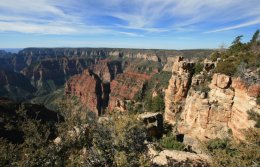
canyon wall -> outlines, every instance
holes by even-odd
[[[47,59],[43,60],[38,63],[35,63],[35,65],[24,68],[21,72],[24,76],[30,79],[32,83],[35,87],[41,87],[45,81],[53,81],[55,85],[59,86],[64,84],[69,78],[69,77],[73,75],[82,73],[82,71],[86,68],[86,64],[87,64],[83,59],[73,58],[68,59],[70,58],[63,57],[65,58],[57,59]],[[94,62],[88,62],[90,64]]]
[[[255,123],[253,120],[249,120],[249,116],[248,111],[254,111],[260,113],[260,108],[255,99],[260,95],[260,87],[259,83],[247,85],[246,82],[239,78],[234,78],[221,74],[214,74],[211,81],[207,81],[206,69],[198,75],[193,75],[192,70],[187,70],[187,67],[182,64],[189,64],[184,61],[181,61],[174,63],[173,72],[165,97],[165,120],[176,127],[177,132],[183,134],[202,140],[218,138],[224,138],[231,135],[238,139],[244,139],[244,130],[254,127]]]
[[[65,93],[69,95],[76,96],[81,100],[82,104],[86,107],[91,111],[96,113],[96,115],[101,115],[102,105],[102,85],[100,79],[93,74],[92,74],[87,70],[86,70],[80,75],[76,75],[71,78],[67,83],[65,89]]]
[[[109,102],[109,111],[115,110],[120,111],[122,112],[127,110],[127,103],[130,101],[135,99],[137,95],[141,92],[144,87],[146,81],[150,79],[150,76],[145,74],[141,74],[136,72],[125,72],[125,73],[118,75],[115,80],[112,81],[110,86],[111,90]]]

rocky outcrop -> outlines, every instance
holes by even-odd
[[[193,137],[201,140],[219,138],[223,138],[227,137],[231,135],[238,139],[244,139],[244,130],[254,126],[255,122],[253,120],[249,120],[248,115],[248,111],[253,110],[260,113],[259,107],[256,103],[256,98],[260,93],[260,84],[255,84],[248,86],[240,79],[236,78],[232,78],[228,76],[221,74],[214,74],[210,85],[209,86],[209,92],[197,91],[193,89],[189,90],[189,94],[185,101],[185,105],[182,111],[177,125],[177,129],[179,133],[186,134]]]
[[[96,115],[101,115],[102,109],[102,100],[103,90],[102,85],[100,79],[93,74],[92,74],[87,70],[85,70],[82,75],[78,75],[74,76],[67,82],[65,90],[67,95],[73,95],[79,98],[84,106],[85,106],[91,111],[96,113]]]
[[[172,72],[172,67],[173,69],[174,62],[178,61],[179,57],[167,57],[167,59],[166,57],[167,61],[163,68],[163,72],[164,71]]]
[[[116,110],[121,111],[125,111],[127,107],[128,100],[134,100],[135,97],[141,92],[145,85],[145,81],[149,80],[150,78],[150,76],[145,74],[142,74],[134,72],[126,72],[122,74],[119,74],[111,83],[110,87],[111,91],[109,101],[109,110],[111,111],[115,109]]]
[[[181,110],[183,100],[185,99],[189,90],[191,84],[194,67],[195,63],[191,62],[184,61],[183,57],[178,57],[174,63],[173,65],[172,76],[169,82],[169,85],[165,92],[165,120],[171,123],[171,124],[175,124],[176,123],[177,115]]]
[[[259,83],[248,85],[247,86],[246,82],[238,78],[232,78],[232,84],[231,86],[234,90],[234,95],[232,108],[231,117],[228,123],[228,127],[231,129],[234,136],[240,139],[242,139],[245,137],[243,133],[243,130],[245,130],[249,128],[254,127],[255,123],[254,121],[248,119],[248,111],[252,110],[260,114],[260,107],[256,102],[256,98],[260,96],[260,85]]]
[[[162,137],[163,131],[163,115],[160,113],[143,113],[138,116],[139,119],[143,121],[143,122],[146,126],[147,130],[147,134],[149,138],[158,138]]]
[[[193,71],[194,63],[190,63],[183,60],[180,56],[173,64],[172,76],[169,82],[169,86],[165,93],[165,121],[175,126],[178,133],[181,134],[187,135],[191,138],[196,138],[202,140],[218,138],[224,138],[233,135],[235,138],[243,140],[244,138],[244,131],[249,128],[254,127],[255,123],[253,120],[249,120],[248,111],[252,110],[260,114],[260,108],[255,99],[260,96],[260,84],[256,82],[254,83],[248,84],[240,78],[232,78],[223,74],[214,74],[211,81],[208,81],[207,73],[214,68],[214,63],[209,61],[204,61],[204,71],[200,74],[193,76]]]
[[[205,59],[203,63],[204,66],[203,69],[208,72],[216,67],[217,63],[218,62],[214,62],[210,60],[206,59]]]
[[[210,158],[207,156],[203,154],[197,154],[188,152],[173,150],[164,150],[160,152],[158,152],[151,148],[149,148],[149,153],[152,158],[152,162],[157,165],[170,166],[209,166]]]

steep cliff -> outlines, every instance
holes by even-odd
[[[173,66],[172,72],[172,76],[169,82],[169,85],[165,92],[165,120],[173,124],[175,124],[178,118],[177,119],[177,114],[181,111],[183,103],[186,97],[190,87],[192,79],[192,76],[194,72],[194,67],[195,63],[186,61],[184,61],[183,57],[178,57],[174,63]]]
[[[206,69],[202,73],[192,77],[191,71],[184,72],[183,68],[175,68],[183,64],[181,60],[180,62],[176,62],[173,68],[173,74],[166,91],[165,102],[166,109],[165,110],[165,120],[176,126],[178,132],[201,140],[227,137],[232,134],[236,139],[244,139],[243,131],[254,126],[255,124],[254,120],[249,120],[249,116],[248,111],[252,110],[260,114],[260,106],[256,104],[256,99],[260,94],[260,87],[259,83],[251,84],[246,84],[246,82],[239,78],[232,77],[222,74],[214,74],[210,82],[207,81],[205,73]],[[192,83],[188,82],[192,80]],[[207,65],[203,67],[208,67]]]
[[[111,91],[109,101],[109,109],[110,111],[114,110],[125,111],[127,107],[127,103],[132,100],[134,100],[137,95],[141,92],[145,85],[145,82],[150,79],[150,76],[148,75],[135,72],[126,72],[118,75],[115,80],[112,81],[110,87]]]
[[[207,93],[199,91],[190,90],[190,92],[186,100],[185,106],[183,111],[180,117],[180,121],[178,125],[178,131],[181,133],[188,134],[195,137],[202,139],[224,138],[232,134],[235,138],[242,139],[244,138],[243,131],[249,128],[253,128],[255,124],[254,120],[249,120],[248,111],[253,110],[260,113],[260,109],[256,102],[256,98],[260,93],[260,84],[254,84],[250,86],[246,86],[245,82],[238,78],[232,78],[222,74],[214,74],[213,78],[210,85],[209,84],[210,89]]]
[[[94,112],[98,115],[102,115],[101,114],[103,107],[102,103],[103,89],[101,80],[94,74],[89,72],[90,71],[86,70],[80,75],[76,75],[72,77],[71,78],[67,83],[65,89],[66,94],[78,97],[81,100],[82,104],[86,106],[90,111]]]
[[[31,84],[29,80],[21,74],[10,71],[0,70],[0,96],[7,97],[17,101],[25,100],[26,98],[30,97],[32,93],[36,90]]]
[[[72,76],[76,74],[80,74],[86,68],[86,64],[87,64],[84,59],[73,58],[69,58],[63,57],[65,58],[55,59],[46,59],[32,65],[22,70],[22,74],[31,80],[31,82],[38,90],[38,94],[45,94],[52,91],[57,89],[58,87],[63,86],[66,81]],[[91,64],[93,62],[91,61],[87,63]]]

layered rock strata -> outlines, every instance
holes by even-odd
[[[115,80],[112,81],[110,87],[111,91],[109,101],[109,109],[110,111],[115,110],[124,112],[127,108],[127,104],[130,102],[128,101],[134,100],[137,95],[141,92],[145,85],[145,82],[150,79],[150,75],[142,74],[134,72],[126,72],[118,75]]]
[[[233,135],[235,138],[243,140],[245,136],[244,135],[245,130],[254,127],[255,123],[253,120],[249,120],[248,111],[254,111],[260,114],[260,108],[255,99],[260,96],[260,87],[259,83],[247,85],[246,82],[239,78],[234,78],[221,74],[214,74],[210,83],[207,83],[204,75],[200,74],[192,77],[192,70],[184,71],[183,61],[178,62],[174,63],[173,72],[165,97],[165,120],[173,125],[176,125],[178,133],[190,136],[201,140],[219,138],[224,138]],[[189,86],[189,81],[192,80],[192,82]],[[177,104],[181,102],[181,105]]]
[[[86,106],[91,111],[96,113],[96,115],[101,115],[102,109],[102,103],[103,89],[102,84],[99,78],[92,74],[87,70],[85,70],[82,75],[78,75],[74,76],[67,82],[65,90],[67,94],[76,96],[81,100],[82,104]]]

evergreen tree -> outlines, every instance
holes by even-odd
[[[244,35],[240,35],[239,37],[238,35],[232,43],[232,45],[236,45],[241,44],[241,40],[243,36]]]
[[[254,34],[250,42],[250,44],[255,44],[259,43],[260,39],[260,32],[258,29]]]

